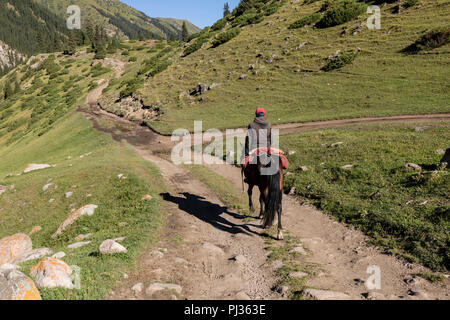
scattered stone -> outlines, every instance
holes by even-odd
[[[17,264],[28,261],[40,259],[44,257],[49,256],[53,254],[52,250],[48,248],[43,248],[39,249],[36,249],[29,252],[17,258],[12,263]]]
[[[297,271],[299,272],[293,272],[289,273],[289,276],[292,278],[303,278],[308,276],[308,274],[303,272]]]
[[[387,300],[387,299],[383,294],[376,292],[366,292],[368,293],[363,293],[362,296],[368,300]]]
[[[76,237],[75,240],[79,242],[91,237],[92,235],[92,233],[88,233],[90,234],[81,234]]]
[[[428,300],[430,299],[427,293],[423,291],[409,289],[408,291],[408,295],[418,299],[421,300]]]
[[[30,236],[33,234],[38,232],[42,230],[42,227],[40,226],[36,226],[34,227],[33,227],[29,233]]]
[[[338,143],[334,143],[329,146],[334,147],[344,144],[342,143],[344,142],[336,142]]]
[[[199,83],[195,89],[191,92],[191,95],[201,95],[205,93],[208,89],[208,86],[204,84],[200,83]]]
[[[153,199],[151,195],[147,195],[143,196],[141,200],[149,200]]]
[[[421,127],[416,127],[415,130],[417,132],[422,132],[429,128],[429,126],[423,126]]]
[[[438,149],[440,150],[436,150],[435,153],[439,155],[444,155],[445,153],[446,152],[442,149]]]
[[[236,263],[241,264],[245,264],[247,262],[247,258],[245,256],[241,255],[238,255],[233,258],[233,259]]]
[[[41,297],[37,288],[35,284],[32,279],[31,279],[21,272],[17,270],[18,268],[17,266],[9,265],[2,265],[0,268],[0,300],[41,300]]]
[[[73,271],[64,261],[51,257],[42,259],[36,266],[34,266],[31,271],[31,275],[35,278],[36,285],[40,288],[51,288],[60,287],[69,289],[73,289],[73,284],[70,277]]]
[[[298,253],[304,255],[308,254],[307,253],[306,250],[302,247],[298,246],[300,247],[296,247],[290,250],[290,253]]]
[[[283,262],[281,260],[277,260],[272,262],[272,267],[275,269],[279,269],[283,267]]]
[[[5,263],[10,263],[22,256],[32,251],[32,241],[30,237],[25,234],[20,233],[4,238],[0,240],[0,265],[7,264]]]
[[[65,193],[65,198],[70,198],[73,194],[74,193],[70,191],[70,192]]]
[[[305,289],[300,292],[304,297],[317,300],[350,300],[351,298],[350,296],[344,293],[330,291],[326,290],[310,289]]]
[[[114,239],[113,240],[113,241],[120,242],[122,242],[126,240],[126,237],[119,237]]]
[[[301,49],[306,45],[307,45],[307,42],[303,42],[299,44],[296,48],[296,50],[300,50]]]
[[[93,215],[95,211],[98,207],[99,206],[91,204],[83,207],[76,211],[72,212],[69,216],[59,227],[55,233],[50,237],[55,238],[63,232],[67,227],[71,225],[78,219],[82,216],[86,215],[91,216]]]
[[[243,291],[242,291],[236,294],[236,300],[247,301],[252,299]]]
[[[202,244],[202,248],[211,252],[212,253],[223,255],[224,253],[223,249],[222,249],[219,247],[210,243],[205,242],[205,243]]]
[[[47,184],[42,187],[42,191],[44,191],[44,192],[48,190],[50,187],[51,185],[52,187],[53,183],[49,183]]]
[[[308,169],[306,166],[301,166],[297,169],[300,171],[301,171],[305,172],[309,170]]]
[[[123,276],[124,279],[128,279],[129,278],[128,274],[124,273]]]
[[[246,79],[247,75],[243,74],[241,75],[240,75],[238,79],[241,80],[242,80]]]
[[[107,239],[109,240],[106,240],[100,245],[99,250],[101,254],[110,254],[123,253],[127,253],[128,251],[127,249],[118,243],[113,240]]]
[[[154,283],[147,288],[146,293],[149,295],[151,295],[155,293],[156,292],[166,290],[172,290],[179,294],[181,294],[182,290],[182,287],[179,285],[174,284],[170,284]]]
[[[346,170],[350,170],[354,169],[355,166],[353,165],[345,165],[339,168]]]
[[[292,187],[289,193],[289,195],[294,195],[296,191],[296,187]]]
[[[56,200],[52,198],[52,199],[49,200],[49,203],[52,203]]]
[[[290,156],[296,154],[296,151],[288,151],[287,155],[288,154]]]
[[[55,253],[52,257],[57,259],[61,259],[67,255],[65,253],[61,251],[62,252]]]
[[[138,283],[134,285],[131,289],[135,294],[141,294],[144,289],[144,284],[142,283]]]
[[[405,164],[404,168],[409,169],[417,170],[418,171],[422,170],[421,166],[418,165],[414,163],[409,163]]]
[[[4,186],[0,185],[0,195],[1,195],[7,191],[7,190],[6,186]]]
[[[38,170],[44,169],[52,167],[51,165],[47,164],[30,164],[25,168],[23,172],[26,173],[33,171]]]
[[[77,249],[86,245],[90,244],[92,242],[90,241],[79,241],[81,242],[77,242],[73,244],[69,245],[68,246],[69,249]]]

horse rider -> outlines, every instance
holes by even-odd
[[[249,156],[251,151],[257,148],[263,147],[270,148],[272,144],[272,128],[270,122],[266,118],[266,112],[264,108],[257,108],[253,122],[249,124],[246,138],[245,142],[244,159],[245,159]],[[245,179],[244,182],[248,183],[247,179]]]

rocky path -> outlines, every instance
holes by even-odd
[[[213,192],[193,177],[181,166],[176,166],[166,159],[173,144],[169,138],[157,135],[149,130],[107,113],[96,107],[84,111],[99,130],[109,131],[117,141],[126,141],[135,147],[141,156],[157,165],[163,174],[171,190],[168,194],[161,195],[167,212],[168,220],[159,247],[163,250],[146,252],[139,261],[138,271],[122,282],[108,298],[117,299],[140,299],[175,298],[171,296],[154,293],[150,286],[152,282],[173,283],[182,286],[182,292],[177,298],[198,299],[231,299],[235,298],[266,299],[282,299],[281,295],[271,290],[277,283],[274,266],[268,262],[268,256],[258,223],[245,223],[236,212],[226,207]],[[311,298],[326,299],[334,294],[343,299],[450,299],[449,280],[433,284],[415,275],[429,270],[422,266],[407,263],[394,257],[383,254],[381,250],[367,244],[367,239],[361,232],[335,221],[327,215],[313,208],[301,204],[296,198],[285,196],[283,205],[284,211],[284,224],[290,235],[298,239],[305,251],[300,260],[319,265],[315,276],[308,280],[307,285],[324,291],[312,291]],[[240,172],[238,168],[224,164],[215,164],[207,167],[230,181],[238,190],[242,189]],[[380,270],[381,290],[369,290],[367,285],[374,270]],[[102,129],[96,121],[99,117],[117,124],[117,129]],[[255,201],[259,195],[255,192]]]

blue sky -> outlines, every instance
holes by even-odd
[[[193,23],[200,28],[211,25],[223,16],[223,7],[225,2],[229,3],[231,9],[235,8],[241,0],[158,0],[121,0],[125,3],[145,13],[151,17],[168,17],[180,19],[186,19]]]

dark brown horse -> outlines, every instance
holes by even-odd
[[[249,163],[242,171],[246,178],[249,185],[248,192],[250,212],[254,213],[255,210],[253,205],[252,196],[254,186],[258,186],[260,193],[260,216],[263,220],[262,226],[265,228],[272,226],[274,222],[276,214],[278,213],[278,231],[277,240],[283,240],[283,229],[281,220],[282,210],[282,197],[284,185],[284,176],[283,174],[280,156],[272,154],[273,155],[263,155],[257,156],[255,163]],[[268,170],[268,167],[275,168],[275,170]]]

